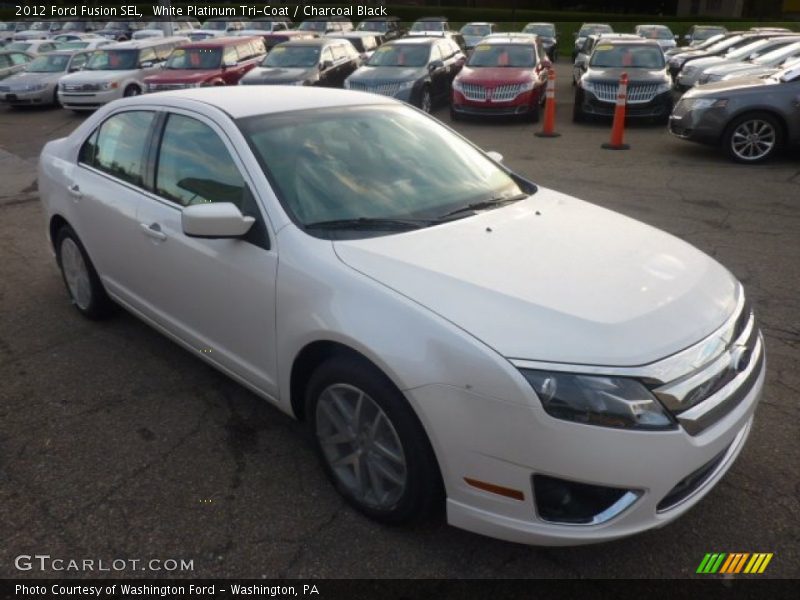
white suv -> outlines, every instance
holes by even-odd
[[[76,111],[93,110],[113,100],[123,97],[139,95],[145,90],[144,78],[160,71],[162,63],[167,59],[174,48],[190,41],[184,37],[170,37],[151,40],[137,40],[115,44],[111,47],[96,50],[82,71],[65,76],[59,82],[58,98],[63,107]]]

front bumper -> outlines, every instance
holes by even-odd
[[[628,103],[626,106],[626,118],[663,118],[668,116],[672,112],[673,102],[672,91],[667,91],[655,96],[650,102],[642,103]],[[615,102],[609,102],[601,100],[591,92],[584,90],[582,104],[581,106],[584,113],[588,115],[607,117],[614,117],[616,106]]]
[[[37,105],[52,104],[54,101],[53,92],[53,88],[49,87],[42,90],[32,91],[20,91],[0,92],[0,103],[10,105]]]
[[[484,535],[513,542],[540,545],[576,545],[608,541],[666,525],[693,507],[720,481],[744,447],[764,383],[765,367],[761,362],[754,385],[736,407],[696,436],[680,428],[668,431],[628,431],[571,423],[547,416],[537,401],[517,404],[477,395],[459,387],[436,384],[405,391],[432,439],[446,486],[448,521],[451,525]],[[607,521],[597,524],[563,524],[544,520],[537,514],[533,483],[533,475],[545,475],[572,481],[632,490],[637,494],[636,500]],[[471,486],[466,479],[483,481],[521,492],[522,498],[507,497]],[[665,508],[664,501],[688,480],[692,487],[676,502]],[[690,475],[706,467],[701,479],[691,480]]]
[[[540,90],[535,90],[522,93],[512,100],[499,102],[486,100],[479,101],[467,99],[463,94],[457,91],[453,91],[451,106],[453,111],[459,114],[474,116],[509,116],[529,114],[534,111],[540,99]]]
[[[59,101],[64,108],[75,110],[93,110],[122,97],[123,91],[120,86],[119,88],[101,91],[83,92],[63,91],[59,89],[58,94]]]
[[[685,110],[679,102],[670,118],[668,127],[671,134],[681,139],[712,145],[717,145],[727,125],[729,119],[724,109],[709,108],[694,110]]]

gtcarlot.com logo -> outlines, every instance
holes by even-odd
[[[20,555],[16,557],[14,563],[17,570],[24,571],[53,571],[86,572],[133,571],[194,571],[193,560],[177,559],[170,558],[164,559],[118,558],[110,560],[105,559],[85,558],[80,559],[70,558],[57,558],[42,554]]]
[[[707,553],[698,567],[696,573],[703,574],[763,574],[773,557],[773,553]]]

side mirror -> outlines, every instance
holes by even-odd
[[[548,59],[543,59],[541,64],[543,69],[548,70],[552,68],[552,62]]]
[[[231,60],[223,60],[222,65],[221,65],[223,69],[228,68],[234,67],[236,66],[236,62]]]
[[[673,37],[675,41],[679,40],[679,35],[674,35]]]
[[[330,60],[324,60],[320,65],[320,70],[323,71],[330,69],[333,66],[333,62]]]
[[[490,151],[486,152],[486,154],[490,159],[498,163],[502,163],[504,159],[504,156],[500,153],[496,151]]]
[[[435,60],[430,63],[428,67],[429,71],[434,71],[440,69],[444,67],[444,62],[441,60]]]
[[[152,68],[154,66],[154,62],[152,61],[145,61],[140,63],[139,68],[146,69]]]
[[[243,216],[238,207],[232,203],[222,202],[224,203],[208,203],[189,206],[183,209],[182,216],[182,229],[187,236],[205,238],[234,238],[239,237],[247,233],[255,221],[253,217]]]

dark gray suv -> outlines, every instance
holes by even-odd
[[[731,158],[742,163],[758,163],[770,157],[783,146],[800,144],[800,64],[795,64],[765,78],[745,78],[708,84],[697,87],[686,93],[676,105],[670,119],[669,128],[671,133],[681,139],[722,146]]]

